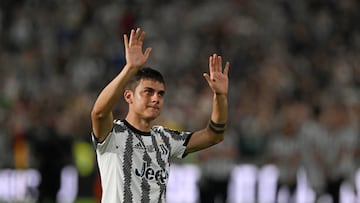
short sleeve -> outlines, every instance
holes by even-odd
[[[171,157],[182,158],[183,158],[187,155],[185,153],[187,145],[193,133],[184,131],[180,132],[175,130],[167,129],[169,128],[164,128],[164,132],[169,138],[169,143],[171,146]]]
[[[94,148],[101,154],[102,154],[114,143],[113,140],[115,136],[113,136],[114,132],[114,130],[112,130],[109,134],[104,141],[100,142],[97,141],[96,138],[92,132],[92,140]]]

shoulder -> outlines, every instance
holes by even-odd
[[[180,134],[180,132],[176,130],[171,129],[160,125],[156,125],[152,127],[152,131],[157,132],[155,133],[159,133],[174,134]]]
[[[162,135],[168,137],[178,140],[183,140],[187,137],[192,134],[192,132],[180,131],[168,128],[163,126],[157,125],[156,125],[152,127],[152,131],[154,132]]]
[[[124,132],[129,130],[126,126],[125,122],[122,120],[116,119],[118,120],[114,120],[113,123],[113,131],[118,133],[119,132]]]

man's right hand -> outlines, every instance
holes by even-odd
[[[138,28],[136,30],[132,29],[130,35],[130,40],[126,34],[124,34],[124,41],[126,56],[126,65],[138,69],[142,67],[145,64],[149,57],[150,53],[152,49],[151,47],[147,48],[146,49],[144,53],[143,54],[142,47],[146,33],[140,30],[142,29]]]

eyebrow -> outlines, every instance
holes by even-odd
[[[144,90],[148,90],[152,91],[157,92],[162,95],[166,94],[165,93],[165,90],[160,90],[158,91],[153,88],[149,87],[144,87]]]

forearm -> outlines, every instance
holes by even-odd
[[[227,95],[223,94],[214,94],[213,97],[212,111],[211,116],[211,120],[216,123],[222,124],[226,124],[228,115],[228,102]]]
[[[223,94],[214,94],[213,99],[213,104],[212,111],[209,123],[206,129],[210,137],[210,139],[216,143],[221,142],[224,138],[225,131],[227,126],[228,106],[228,104],[227,95]]]
[[[94,116],[98,118],[98,119],[105,118],[111,115],[112,115],[112,111],[119,99],[122,95],[128,82],[133,76],[136,72],[137,69],[129,67],[129,65],[125,65],[125,66],[121,72],[102,90],[97,99],[94,105],[92,112],[92,116]]]
[[[228,106],[227,95],[214,94],[213,98],[212,111],[209,124],[204,128],[200,130],[194,132],[187,146],[186,153],[189,153],[201,150],[207,148],[220,142],[224,139],[224,136],[227,119],[228,110]],[[225,124],[223,128],[214,127],[211,130],[210,124],[211,126],[211,121],[217,124],[221,125]]]

